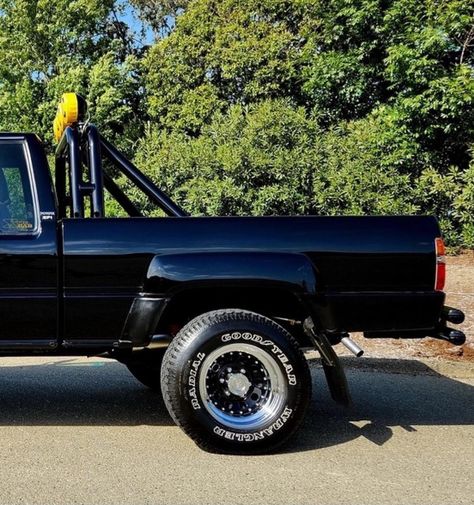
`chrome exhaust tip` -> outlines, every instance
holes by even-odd
[[[363,349],[361,349],[349,336],[341,338],[341,343],[357,357],[361,357],[364,353]]]

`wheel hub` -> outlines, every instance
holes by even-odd
[[[227,387],[230,393],[234,395],[239,397],[244,398],[249,390],[251,383],[244,373],[232,373],[228,375],[227,383]]]
[[[286,398],[286,387],[282,373],[273,357],[263,350],[249,344],[230,344],[212,352],[203,363],[200,375],[200,393],[205,407],[213,417],[223,424],[233,428],[240,428],[257,429],[265,424],[266,420],[276,416]]]
[[[268,399],[271,392],[271,382],[263,363],[248,353],[230,351],[222,354],[212,361],[206,375],[206,389],[208,393],[207,401],[211,403],[216,409],[236,417],[252,415],[263,407]]]

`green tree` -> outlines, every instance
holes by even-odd
[[[216,113],[210,125],[204,127],[202,134],[196,138],[180,132],[159,131],[152,129],[140,146],[137,162],[143,169],[188,210],[196,214],[219,215],[245,214],[250,215],[283,213],[290,214],[311,212],[312,177],[318,164],[317,147],[320,129],[314,121],[308,120],[302,107],[295,109],[285,100],[263,102],[250,106],[232,105],[226,113]]]
[[[175,28],[168,37],[159,40],[150,50],[144,63],[146,70],[146,81],[151,119],[158,125],[169,130],[179,130],[196,136],[204,124],[208,124],[216,111],[225,111],[230,105],[239,104],[244,105],[265,99],[287,97],[298,103],[300,73],[298,69],[301,40],[297,27],[307,11],[305,2],[238,0],[197,0],[190,2],[185,12],[177,18]]]
[[[120,20],[120,10],[131,6],[118,0],[49,0],[0,0],[0,128],[7,130],[31,130],[52,142],[51,122],[59,95],[65,91],[79,91],[88,99],[92,118],[106,135],[129,155],[136,151],[139,165],[193,213],[199,214],[352,213],[433,213],[439,216],[450,243],[474,245],[474,214],[472,148],[474,141],[474,3],[457,0],[195,0],[130,0],[143,20],[155,30],[156,40],[149,48],[133,39],[133,30]],[[148,212],[148,202],[144,198],[138,202]]]
[[[52,142],[52,130],[51,125],[58,99],[63,92],[74,91],[82,93],[88,100],[94,120],[104,127],[107,134],[117,140],[127,138],[126,145],[136,139],[139,132],[137,119],[144,118],[139,110],[140,96],[138,64],[130,33],[126,25],[118,20],[117,11],[120,7],[114,1],[78,0],[72,2],[64,0],[0,0],[0,128],[6,130],[23,130],[36,132],[46,141]]]
[[[132,0],[131,3],[138,11],[141,18],[144,22],[151,26],[154,31],[158,34],[166,34],[173,28],[174,20],[188,5],[190,0]]]

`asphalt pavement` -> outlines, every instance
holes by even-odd
[[[313,363],[314,399],[303,426],[291,443],[279,454],[253,457],[212,455],[199,450],[172,422],[159,395],[140,385],[121,364],[96,358],[86,359],[2,358],[0,370],[0,504],[115,504],[190,504],[195,505],[278,504],[378,504],[474,504],[474,377],[450,378],[424,364],[406,362],[397,370],[396,364],[390,368],[362,367],[349,369],[348,374],[355,405],[348,410],[338,406],[330,399],[321,369]]]

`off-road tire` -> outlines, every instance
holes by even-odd
[[[161,385],[165,405],[177,425],[203,449],[212,452],[239,454],[255,454],[271,452],[289,439],[301,423],[311,396],[311,379],[308,364],[295,339],[282,327],[273,320],[255,313],[238,309],[226,309],[205,313],[190,321],[175,337],[165,353],[161,370]]]

